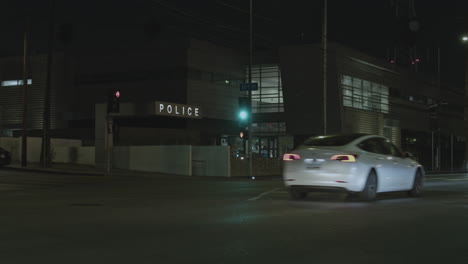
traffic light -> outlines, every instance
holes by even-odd
[[[110,89],[108,95],[107,108],[107,112],[110,113],[119,113],[120,107],[120,97],[121,93],[119,89]]]
[[[250,98],[246,97],[239,97],[239,105],[237,115],[239,123],[240,126],[244,126],[250,123],[251,119],[251,103]]]
[[[247,127],[241,127],[239,131],[239,138],[242,139],[248,139],[249,136],[248,131],[246,128]]]

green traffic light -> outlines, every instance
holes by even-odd
[[[246,120],[248,117],[248,112],[245,110],[241,110],[239,113],[239,118],[242,120]]]

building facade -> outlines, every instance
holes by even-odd
[[[24,96],[26,96],[27,110],[27,124],[28,130],[37,132],[42,129],[44,114],[44,108],[45,88],[47,84],[47,63],[48,57],[44,55],[30,57],[27,63],[27,70],[28,72],[26,94],[24,93],[23,76],[24,63],[22,57],[12,57],[0,58],[0,131],[2,136],[12,136],[17,132],[22,129],[23,123],[23,108]],[[53,67],[50,84],[50,103],[50,127],[53,129],[61,129],[66,126],[63,115],[65,107],[64,96],[67,92],[63,89],[64,85],[63,54],[57,54],[54,59],[52,66]]]
[[[411,151],[428,170],[463,170],[465,165],[464,90],[441,86],[425,76],[401,69],[392,64],[337,44],[330,44],[328,52],[326,96],[323,85],[323,64],[321,47],[317,45],[286,46],[268,54],[255,54],[252,69],[252,81],[258,83],[258,90],[252,92],[252,154],[257,159],[281,160],[282,155],[310,136],[323,134],[326,122],[326,133],[367,133],[385,136],[406,151]],[[133,106],[132,115],[121,114],[114,117],[114,145],[128,146],[149,145],[230,145],[232,156],[238,159],[246,154],[246,142],[240,138],[237,116],[238,98],[247,94],[239,89],[240,84],[247,82],[249,76],[246,53],[195,39],[167,38],[155,43],[150,49],[101,51],[93,53],[65,53],[54,56],[51,92],[52,111],[51,118],[52,136],[81,139],[87,145],[94,145],[97,128],[106,117],[96,117],[96,104],[106,104],[109,90],[120,90],[120,103]],[[0,62],[2,93],[0,104],[2,134],[12,136],[22,127],[22,58],[2,58]],[[46,83],[47,56],[32,56],[28,84],[28,130],[39,132],[42,127],[44,90]],[[199,106],[201,119],[155,115],[155,101],[183,105]],[[326,98],[326,114],[324,114],[324,98]]]
[[[430,81],[432,78],[401,69],[394,65],[339,45],[334,44],[329,47],[327,71],[326,117],[327,133],[345,133],[356,132],[382,135],[390,139],[404,150],[412,152],[428,170],[464,170],[465,153],[464,106],[464,94],[463,87],[452,89]],[[282,69],[286,125],[287,133],[296,136],[298,143],[308,135],[322,134],[324,126],[324,100],[322,56],[320,46],[286,46],[279,50],[279,61]]]

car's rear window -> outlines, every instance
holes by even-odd
[[[341,146],[345,145],[358,138],[364,135],[365,134],[349,134],[345,135],[338,135],[320,136],[312,137],[306,140],[303,144],[305,146]]]

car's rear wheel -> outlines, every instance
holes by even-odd
[[[422,174],[420,170],[417,170],[414,180],[412,189],[409,192],[408,190],[408,195],[412,197],[417,197],[421,196],[423,187],[423,179]]]
[[[366,182],[364,190],[361,193],[361,197],[366,201],[373,201],[376,199],[377,191],[377,176],[374,170],[372,170],[369,174]]]
[[[290,188],[289,192],[292,199],[295,200],[303,199],[307,196],[307,192],[301,191],[297,189],[293,188]]]

